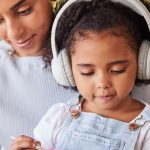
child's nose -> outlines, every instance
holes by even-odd
[[[106,88],[110,88],[112,85],[111,80],[108,74],[104,73],[100,73],[97,78],[96,85],[97,88],[106,89]]]

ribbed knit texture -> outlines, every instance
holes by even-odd
[[[9,143],[11,141],[10,136],[16,136],[24,134],[32,136],[33,129],[39,121],[44,114],[53,103],[63,102],[76,94],[75,92],[64,88],[64,87],[58,85],[55,81],[51,73],[51,68],[45,68],[44,61],[43,63],[42,57],[36,56],[38,57],[20,57],[18,58],[12,55],[9,55],[7,50],[3,50],[6,49],[0,45],[0,143],[8,149]]]

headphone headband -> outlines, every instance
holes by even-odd
[[[144,18],[147,23],[149,30],[150,32],[150,13],[144,4],[139,0],[110,0],[113,2],[120,2],[120,3],[125,5],[126,6],[130,8],[140,15],[144,17]]]
[[[59,11],[56,16],[54,21],[53,24],[51,32],[51,44],[53,56],[53,58],[58,56],[57,47],[56,40],[55,39],[55,35],[57,26],[59,19],[63,13],[69,6],[75,2],[79,2],[77,1],[81,2],[82,1],[89,2],[93,0],[68,0]]]

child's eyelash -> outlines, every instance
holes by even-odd
[[[115,74],[119,74],[125,72],[125,70],[111,70],[111,72]]]
[[[94,72],[84,73],[81,72],[81,75],[86,76],[90,76],[94,74]]]
[[[111,73],[116,74],[120,74],[126,71],[124,70],[111,70]],[[94,74],[94,72],[85,73],[81,72],[80,74],[84,76],[90,76]]]

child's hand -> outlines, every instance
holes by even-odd
[[[22,135],[20,136],[15,138],[12,143],[10,149],[11,150],[18,150],[25,149],[23,150],[27,149],[30,150],[28,149],[36,150],[37,148],[35,147],[40,146],[40,142],[39,142],[32,138],[24,135]]]

